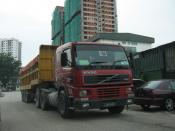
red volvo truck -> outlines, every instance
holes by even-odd
[[[27,102],[34,102],[37,107],[46,110],[51,106],[57,108],[60,114],[64,118],[71,117],[76,110],[101,109],[108,109],[112,113],[121,113],[127,103],[128,97],[128,92],[129,94],[133,85],[132,80],[132,75],[128,60],[124,49],[120,46],[109,44],[78,42],[74,43],[67,43],[58,47],[49,45],[41,45],[39,55],[30,62],[26,67],[22,68],[20,75],[22,101]]]

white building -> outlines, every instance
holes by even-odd
[[[154,42],[155,41],[154,38],[140,35],[129,33],[100,33],[98,34],[93,38],[87,41],[89,41],[101,43],[106,43],[120,45],[124,47],[125,47],[126,51],[134,53],[137,52],[141,52],[152,48],[152,45]]]
[[[21,50],[22,44],[19,40],[12,38],[10,39],[0,39],[0,53],[6,53],[11,54],[11,56],[15,58],[17,60],[21,61]]]

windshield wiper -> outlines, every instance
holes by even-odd
[[[108,63],[110,62],[91,62],[89,65],[97,64]]]
[[[101,84],[107,81],[109,81],[114,78],[118,76],[120,76],[120,74],[116,74],[103,80],[97,83],[100,84]]]

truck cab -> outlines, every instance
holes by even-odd
[[[58,90],[58,103],[59,111],[62,116],[67,116],[71,114],[75,109],[81,110],[86,109],[108,109],[112,113],[119,113],[123,111],[124,107],[127,103],[128,95],[128,91],[130,91],[132,87],[132,75],[128,60],[125,51],[121,46],[105,44],[79,42],[77,43],[68,43],[61,46],[57,48],[55,58],[55,86]]]

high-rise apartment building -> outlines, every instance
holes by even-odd
[[[13,58],[14,56],[14,59],[21,61],[21,50],[22,44],[19,40],[12,38],[10,39],[0,39],[0,53],[5,53],[10,54]]]
[[[52,36],[51,36],[53,41],[52,42],[53,45],[57,45],[58,43],[63,44],[64,42],[64,30],[63,32],[64,28],[64,17],[63,19],[64,11],[64,7],[60,6],[56,6],[56,7],[52,15],[52,19],[51,23],[52,27]]]
[[[118,32],[117,21],[116,0],[65,0],[64,9],[64,13],[61,13],[63,8],[57,7],[56,8],[53,14],[57,14],[55,13],[56,11],[59,16],[57,15],[53,15],[52,23],[56,23],[54,24],[54,29],[52,24],[52,33],[53,31],[54,30],[58,30],[60,31],[56,32],[57,36],[51,38],[54,42],[53,44],[55,43],[60,44],[60,43],[57,39],[61,40],[60,39],[62,34],[64,34],[62,38],[64,38],[65,39],[61,41],[67,42],[78,41],[85,41],[93,37],[98,33],[107,33]],[[55,22],[59,20],[58,19],[64,23],[60,26],[60,22]],[[61,32],[61,27],[63,27],[63,29]],[[55,29],[56,26],[57,29]]]
[[[115,0],[83,0],[81,4],[82,4],[81,12],[82,18],[82,34],[83,32],[82,39],[85,40],[86,40],[92,37],[98,33],[105,32],[103,33],[112,32],[117,32],[117,27],[116,2]]]

